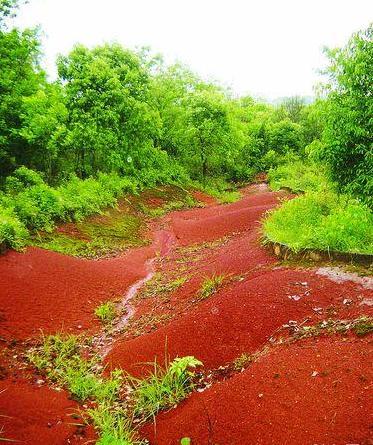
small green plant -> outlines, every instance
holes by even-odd
[[[357,320],[353,327],[353,331],[357,334],[355,335],[362,337],[369,334],[373,332],[373,319],[370,317],[361,317],[361,318]]]
[[[106,403],[101,403],[96,408],[88,409],[87,414],[93,423],[95,428],[100,433],[100,438],[96,445],[141,445],[145,443],[138,439],[138,435],[133,425],[133,421],[125,410],[119,406]]]
[[[254,359],[252,354],[242,353],[244,354],[242,354],[234,360],[233,365],[234,369],[237,371],[242,369],[248,366],[253,360]]]
[[[214,275],[211,277],[206,277],[202,283],[200,288],[199,295],[201,299],[204,299],[208,297],[217,291],[222,285],[226,277],[223,273],[219,275]]]
[[[183,400],[192,391],[194,372],[190,370],[203,365],[202,362],[191,356],[185,356],[187,357],[177,358],[163,368],[154,362],[154,370],[149,377],[143,380],[137,379],[131,376],[127,377],[129,383],[132,388],[131,396],[133,397],[134,408],[133,409],[134,414],[144,419],[148,419],[152,417],[160,410],[171,407]]]
[[[112,371],[109,378],[104,378],[99,374],[95,370],[99,361],[96,356],[87,360],[83,359],[80,354],[80,338],[73,335],[61,336],[63,335],[51,335],[44,338],[43,344],[38,348],[33,348],[28,352],[27,356],[31,363],[39,370],[43,372],[53,381],[67,387],[72,394],[81,401],[91,398],[101,401],[114,401],[118,396],[122,381],[122,372],[119,370]]]
[[[189,437],[185,437],[181,439],[180,444],[181,445],[191,445],[191,439]]]
[[[113,322],[117,315],[117,308],[114,302],[110,301],[103,303],[94,310],[95,314],[100,320],[103,324],[109,324]]]

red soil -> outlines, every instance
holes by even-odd
[[[178,271],[180,266],[175,255],[175,247],[216,240],[229,235],[228,240],[214,248],[207,246],[193,266],[193,278],[173,294],[165,307],[160,304],[160,311],[176,311],[177,318],[155,331],[130,340],[118,340],[107,358],[108,363],[141,374],[143,370],[138,362],[164,359],[166,341],[169,356],[193,355],[202,360],[207,368],[215,368],[232,360],[242,353],[256,351],[285,323],[291,320],[315,322],[332,316],[338,318],[352,317],[368,312],[369,306],[359,304],[365,299],[372,298],[372,292],[358,283],[346,282],[338,284],[309,270],[298,270],[274,267],[276,260],[259,244],[258,223],[266,211],[276,205],[281,194],[269,193],[262,184],[246,188],[244,198],[233,204],[218,206],[211,200],[205,208],[171,213],[155,225],[153,246],[134,249],[116,258],[101,260],[82,260],[35,248],[29,249],[24,253],[9,252],[0,257],[0,340],[22,340],[39,338],[40,330],[47,334],[61,331],[90,333],[100,328],[92,312],[101,302],[119,297],[134,283],[147,275],[146,261],[158,253],[169,261],[167,268]],[[328,338],[275,349],[244,372],[191,397],[177,409],[158,416],[156,439],[150,425],[145,431],[152,445],[178,444],[182,436],[192,437],[194,445],[215,444],[239,445],[250,444],[277,445],[369,443],[366,416],[367,342],[349,338],[348,342]],[[5,425],[3,435],[31,444],[56,445],[80,443],[78,437],[72,438],[77,428],[68,425],[67,414],[78,406],[63,393],[26,382],[11,370],[0,384],[0,415],[0,426]],[[204,302],[191,306],[203,277],[212,273],[243,274],[240,280],[232,281]],[[138,305],[136,317],[149,310],[155,301]],[[314,370],[329,373],[310,377]],[[208,426],[205,406],[212,420]]]
[[[128,341],[118,342],[107,358],[112,367],[121,367],[133,373],[139,373],[139,363],[151,362],[157,359],[158,363],[164,363],[165,346],[171,358],[178,356],[193,355],[204,362],[206,368],[215,368],[232,360],[244,352],[253,352],[269,339],[277,329],[290,320],[302,321],[309,317],[309,324],[327,318],[334,313],[334,317],[348,318],[362,312],[358,305],[364,296],[372,296],[372,292],[352,283],[337,284],[308,271],[277,269],[236,284],[228,290],[224,289],[182,317],[153,332]],[[347,298],[355,303],[347,306],[342,303]],[[295,295],[300,296],[300,300],[296,301],[290,298]],[[316,307],[321,314],[315,311]]]
[[[367,367],[371,360],[368,342],[351,338],[344,342],[339,339],[322,338],[286,346],[278,347],[267,355],[262,357],[245,371],[219,384],[214,385],[203,393],[195,393],[177,408],[157,416],[156,427],[150,425],[143,431],[153,445],[179,445],[181,437],[191,437],[191,444],[202,445],[216,444],[223,445],[303,445],[326,444],[344,445],[348,444],[371,445],[373,437],[370,433],[371,419],[368,414],[371,406],[371,399],[369,391],[372,374]]]
[[[131,284],[144,276],[146,272],[144,264],[147,259],[154,255],[154,248],[143,248],[135,249],[120,257],[101,260],[97,261],[80,259],[37,248],[29,248],[24,254],[10,251],[0,257],[0,299],[1,309],[0,336],[10,339],[24,339],[35,336],[40,336],[40,330],[46,334],[53,333],[63,330],[77,333],[92,327],[98,328],[99,324],[94,315],[94,308],[102,302],[120,297]]]
[[[79,405],[67,398],[66,393],[50,389],[44,386],[33,385],[29,382],[20,380],[14,381],[8,379],[0,382],[0,426],[4,428],[0,436],[0,443],[2,437],[13,440],[17,443],[32,445],[53,445],[70,444],[74,445],[86,443],[87,439],[93,439],[92,431],[86,431],[86,428],[78,428],[72,424],[82,423],[82,419],[78,417],[79,411]],[[75,418],[70,416],[75,414]]]

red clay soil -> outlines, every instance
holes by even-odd
[[[317,274],[315,270],[300,270],[275,267],[276,259],[260,246],[258,229],[259,221],[267,210],[275,206],[284,195],[268,192],[263,184],[244,189],[244,198],[233,204],[218,206],[212,200],[206,208],[171,213],[154,224],[154,243],[149,247],[132,249],[122,256],[101,260],[83,260],[36,248],[27,249],[24,253],[8,252],[0,258],[0,341],[39,339],[41,329],[46,334],[62,331],[91,333],[100,329],[93,313],[99,303],[122,296],[129,287],[147,274],[147,261],[158,253],[170,262],[167,267],[179,270],[174,248],[217,240],[228,235],[228,240],[213,248],[207,246],[193,267],[194,276],[171,296],[168,306],[179,314],[177,318],[154,331],[129,340],[118,340],[107,358],[108,364],[141,374],[144,370],[137,363],[156,359],[163,360],[167,340],[167,352],[171,357],[193,355],[204,362],[206,369],[215,368],[232,360],[242,353],[256,351],[285,323],[291,320],[315,322],[331,317],[346,318],[368,313],[369,306],[363,303],[372,298],[372,291],[358,283],[350,281],[338,283]],[[318,340],[276,349],[244,372],[191,397],[177,409],[158,416],[156,439],[150,426],[146,431],[152,445],[178,444],[181,436],[193,437],[192,445],[214,444],[219,445],[271,444],[282,445],[368,443],[366,412],[367,342],[350,339],[346,342],[333,339]],[[4,424],[4,435],[30,445],[57,445],[83,443],[76,428],[68,424],[68,414],[78,406],[63,393],[17,378],[11,371],[0,382],[0,416],[0,429]],[[190,306],[204,276],[213,273],[244,275],[238,280],[229,282],[218,292],[205,301]],[[140,303],[135,318],[145,310]],[[309,376],[315,370],[321,374],[314,378]],[[204,406],[208,406],[209,424]]]
[[[0,425],[3,429],[0,439],[4,437],[9,440],[27,445],[54,445],[69,444],[74,445],[86,443],[88,439],[93,439],[93,432],[84,428],[77,428],[74,424],[83,422],[79,415],[79,405],[68,398],[65,392],[53,390],[45,386],[38,386],[27,381],[7,379],[0,381]],[[75,418],[70,416],[75,414]]]
[[[100,325],[94,315],[94,310],[101,302],[121,297],[128,287],[146,274],[145,261],[154,255],[154,248],[144,248],[134,249],[124,256],[96,261],[76,258],[37,248],[30,248],[24,253],[9,251],[0,257],[0,336],[10,339],[24,339],[31,337],[39,336],[42,330],[45,334],[54,333],[62,330],[77,333]]]
[[[165,348],[172,359],[177,356],[192,355],[202,361],[207,368],[215,368],[232,360],[244,352],[252,352],[268,341],[275,331],[290,320],[302,321],[308,317],[308,324],[312,324],[331,316],[335,318],[350,318],[369,310],[359,305],[363,298],[373,297],[371,291],[353,283],[344,283],[338,284],[308,271],[284,269],[276,269],[236,284],[228,290],[224,289],[186,314],[154,332],[124,342],[118,341],[107,359],[112,367],[120,367],[137,374],[144,369],[137,364],[155,361],[164,363]],[[352,304],[348,305],[342,304],[345,299],[351,300]],[[293,296],[301,297],[296,302]]]
[[[317,445],[343,445],[350,444],[369,445],[373,444],[371,432],[372,419],[369,414],[371,406],[371,383],[372,374],[369,368],[372,350],[367,341],[350,338],[344,342],[339,339],[320,338],[286,346],[280,346],[261,358],[247,369],[224,382],[214,385],[202,393],[195,393],[178,407],[157,417],[156,426],[150,425],[142,431],[153,445],[179,445],[182,437],[190,437],[192,445]]]

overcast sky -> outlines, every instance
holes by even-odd
[[[312,95],[314,85],[318,79],[317,71],[325,62],[322,52],[323,46],[342,46],[352,33],[367,26],[373,19],[373,0],[161,0],[29,0],[29,4],[22,7],[16,22],[21,27],[40,25],[43,31],[43,48],[45,55],[45,65],[53,77],[56,54],[66,54],[77,41],[89,46],[108,41],[116,41],[127,47],[150,46],[154,52],[161,52],[168,63],[179,59],[205,78],[215,79],[231,87],[237,93],[248,93],[272,98],[297,94],[302,95]]]

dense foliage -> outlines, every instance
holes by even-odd
[[[372,78],[372,27],[354,36],[345,49],[328,51],[331,58],[329,96],[309,104],[297,96],[284,99],[278,106],[245,97],[235,98],[230,91],[212,82],[207,82],[180,64],[166,66],[160,57],[153,57],[148,50],[131,51],[117,44],[106,44],[90,49],[78,44],[68,54],[57,59],[58,77],[53,83],[49,81],[40,66],[40,41],[36,30],[21,30],[10,27],[11,19],[18,4],[17,0],[0,0],[0,242],[18,247],[28,230],[51,230],[58,221],[77,219],[98,211],[101,207],[114,204],[120,194],[140,187],[173,182],[198,185],[211,193],[221,193],[228,184],[250,180],[256,173],[270,170],[270,179],[275,188],[286,186],[298,192],[311,187],[315,190],[323,189],[328,177],[335,181],[339,191],[351,193],[371,205],[372,187],[372,97],[369,91]],[[228,201],[237,197],[229,191],[224,200]],[[289,170],[293,176],[292,184],[287,184]],[[286,170],[290,160],[296,168]]]
[[[330,165],[333,179],[337,181],[341,189],[363,199],[372,207],[373,203],[373,99],[372,91],[373,83],[373,24],[364,31],[358,33],[351,38],[345,48],[327,51],[331,62],[328,72],[331,82],[329,86],[330,92],[327,107],[327,124],[325,134],[325,151],[322,155]]]

